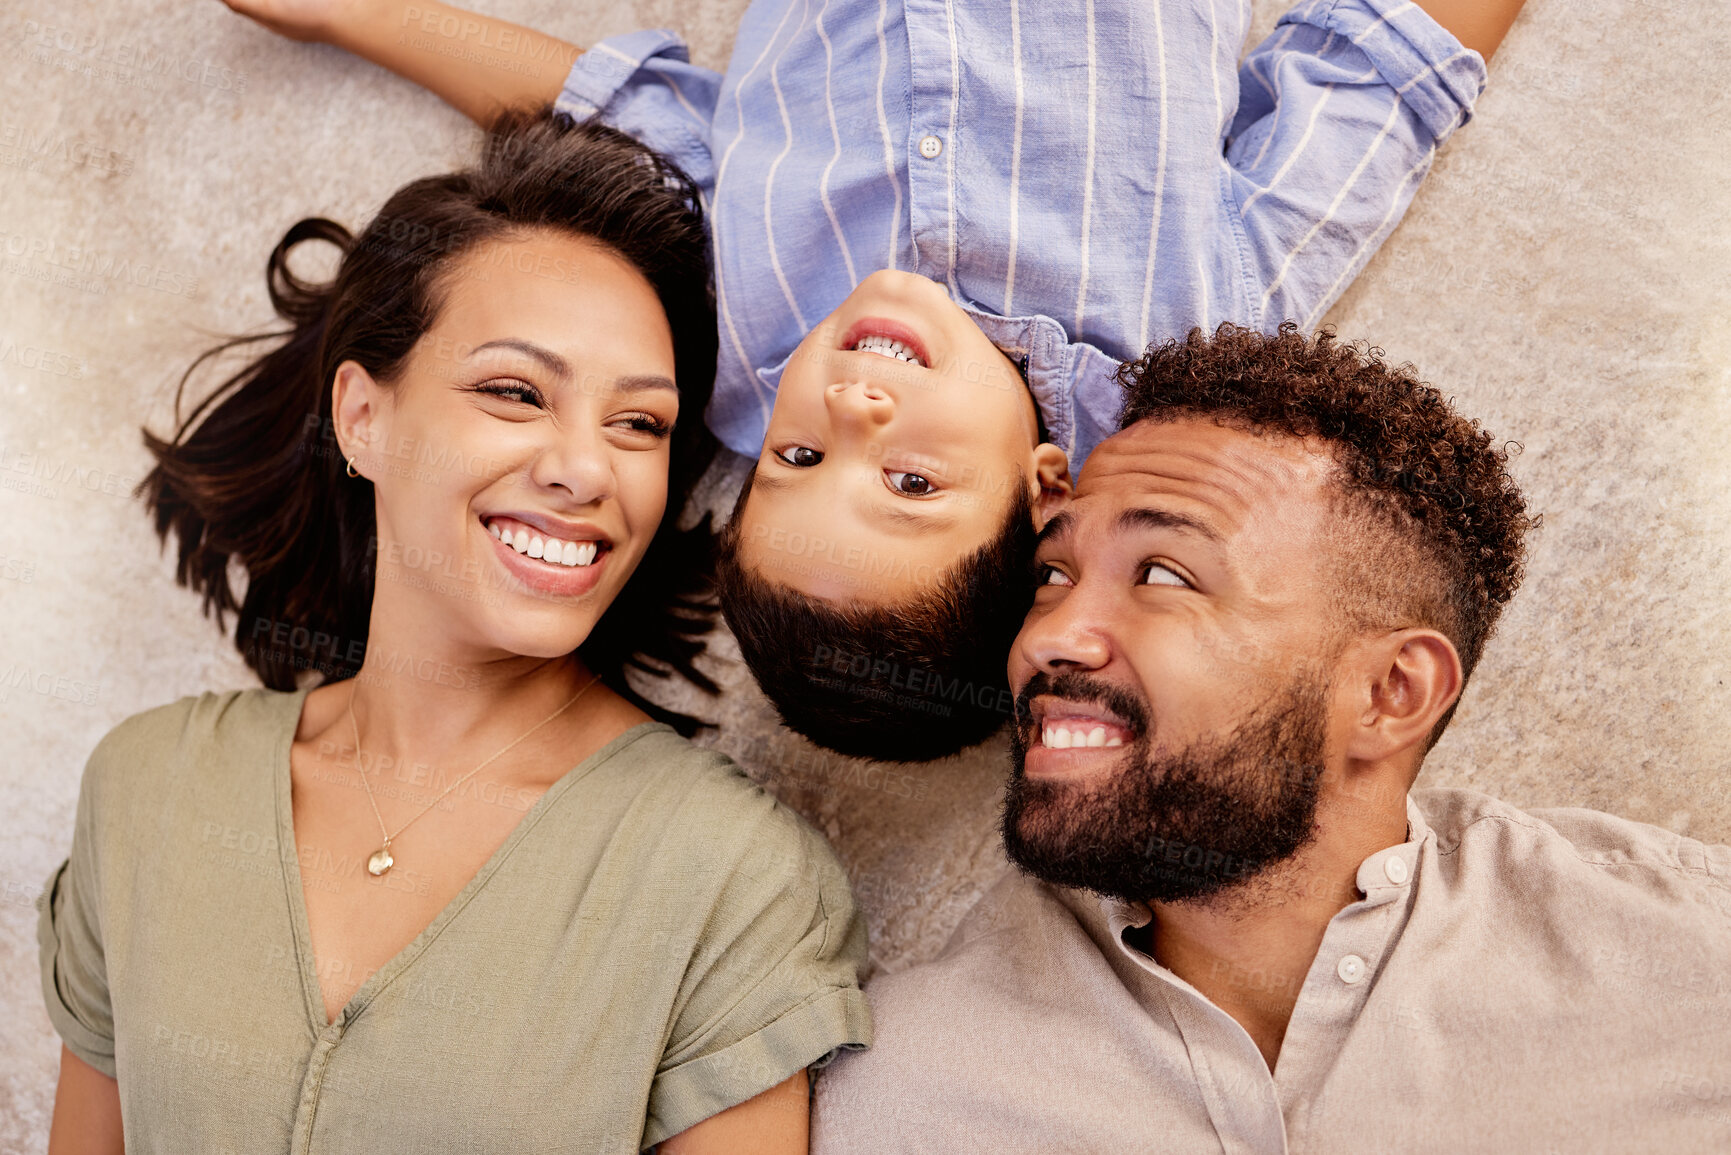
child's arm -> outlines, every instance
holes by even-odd
[[[1311,329],[1398,223],[1441,146],[1470,115],[1487,77],[1482,54],[1439,23],[1434,11],[1486,49],[1494,48],[1519,8],[1520,0],[1305,0],[1284,15],[1274,33],[1247,56],[1239,70],[1239,108],[1227,135],[1228,205],[1237,222],[1252,291],[1242,319],[1267,330],[1287,318]]]
[[[1415,0],[1439,24],[1460,40],[1464,47],[1477,51],[1487,62],[1499,46],[1524,5],[1525,0]]]
[[[292,40],[326,42],[365,58],[433,92],[478,123],[485,125],[505,107],[553,103],[581,49],[524,27],[429,0],[224,0],[229,8]]]

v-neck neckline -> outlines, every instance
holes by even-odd
[[[672,730],[662,722],[646,721],[629,728],[563,774],[542,795],[459,892],[434,916],[427,926],[364,981],[332,1020],[326,1017],[324,996],[317,973],[293,819],[292,748],[310,687],[290,692],[285,705],[287,723],[273,754],[278,844],[282,849],[283,877],[308,1018],[315,1036],[346,1026],[361,1015],[374,997],[418,959],[481,890],[556,801],[575,784],[631,743],[653,730]]]

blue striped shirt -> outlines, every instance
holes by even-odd
[[[1285,14],[1269,38],[1238,62],[1250,19],[1249,0],[1047,0],[755,0],[743,17],[726,74],[693,66],[676,34],[648,30],[600,41],[573,64],[559,107],[579,117],[598,115],[676,161],[702,188],[713,231],[721,349],[709,424],[729,448],[757,457],[783,365],[806,332],[839,305],[861,278],[882,267],[916,271],[937,281],[1024,370],[1051,437],[1076,465],[1115,428],[1122,397],[1110,374],[1149,343],[1228,320],[1269,329],[1290,318],[1312,328],[1401,217],[1439,146],[1468,116],[1485,80],[1484,62],[1408,0],[1306,0]]]

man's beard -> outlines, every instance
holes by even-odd
[[[1298,852],[1313,836],[1325,738],[1327,681],[1297,676],[1226,736],[1195,742],[1175,752],[1151,751],[1151,722],[1145,702],[1114,685],[1077,672],[1051,677],[1038,672],[1018,696],[1012,739],[1013,768],[1003,811],[1002,830],[1007,855],[1025,872],[1058,886],[1081,888],[1124,901],[1178,901],[1208,898],[1243,883]],[[1041,693],[1101,705],[1118,715],[1137,736],[1104,782],[1088,785],[1025,777],[1025,758],[1034,730],[1028,703]]]

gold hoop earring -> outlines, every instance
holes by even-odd
[[[348,477],[353,478],[360,476],[354,465],[354,459],[351,457],[347,459],[346,472]]]

